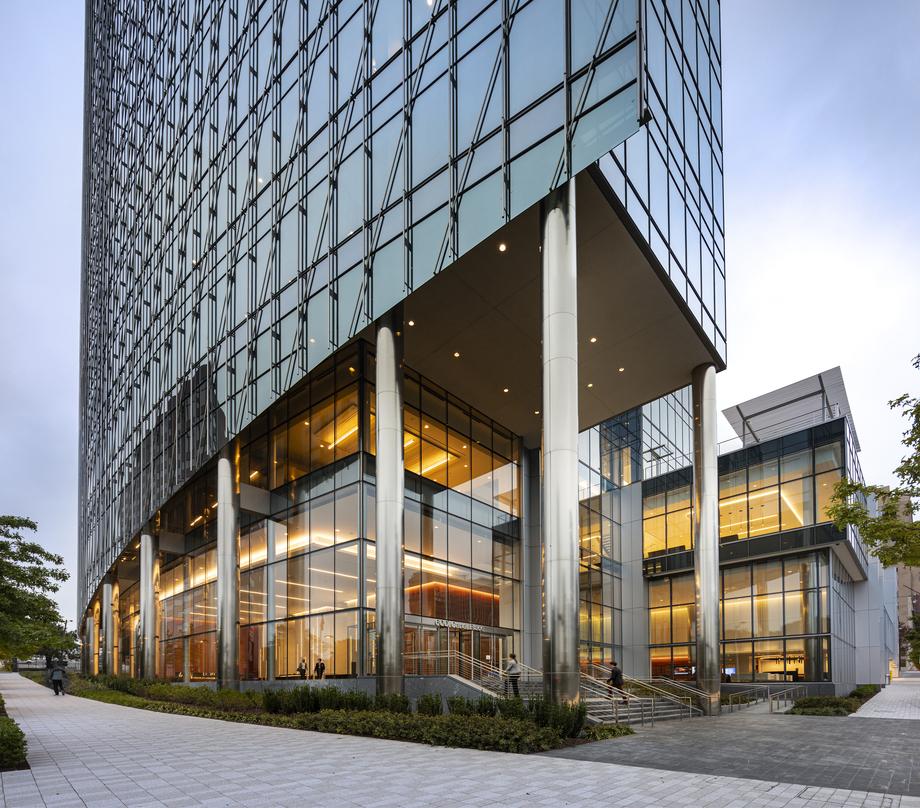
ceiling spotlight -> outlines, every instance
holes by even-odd
[[[411,327],[415,325],[415,321],[413,320],[409,320],[407,324]]]
[[[507,249],[507,245],[504,243],[499,243],[498,248],[499,252],[500,252],[504,253]]]
[[[509,391],[509,388],[505,387],[507,388],[503,388],[503,392],[506,393],[510,392]]]
[[[592,343],[592,344],[597,342],[597,338],[595,337],[591,337],[590,339],[590,343]]]
[[[588,383],[587,386],[589,388],[593,388],[593,383]]]
[[[460,353],[457,351],[456,350],[453,354],[454,359],[455,358],[459,358],[460,357]]]
[[[534,415],[539,415],[540,413],[540,411],[538,410],[534,410]]]
[[[625,371],[625,367],[619,367],[618,370],[618,372],[622,372],[621,373]]]

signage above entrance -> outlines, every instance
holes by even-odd
[[[443,619],[436,619],[435,622],[436,626],[440,628],[446,628],[460,630],[489,631],[489,627],[483,626],[482,625]]]

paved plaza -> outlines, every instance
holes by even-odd
[[[723,774],[769,781],[782,780],[823,787],[920,796],[920,678],[906,678],[896,681],[866,703],[859,712],[849,717],[823,717],[780,715],[743,710],[717,719],[700,719],[657,724],[654,729],[639,731],[635,736],[546,753],[558,757],[698,773]]]
[[[72,697],[56,698],[46,689],[14,674],[0,674],[0,687],[10,712],[28,735],[31,770],[2,773],[2,805],[14,808],[38,806],[106,808],[110,806],[302,806],[314,804],[345,806],[572,806],[576,805],[773,807],[800,808],[837,807],[920,808],[920,799],[789,783],[681,772],[547,756],[526,756],[429,747],[411,744],[246,725],[142,711]]]
[[[888,718],[914,720],[920,720],[920,674],[913,672],[894,680],[880,693],[864,704],[852,717],[859,718]]]

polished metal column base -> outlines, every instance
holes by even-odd
[[[721,712],[721,707],[720,694],[708,694],[704,697],[700,697],[700,701],[699,706],[705,716],[718,716]]]
[[[102,602],[101,631],[102,635],[101,664],[100,669],[102,673],[111,675],[115,673],[114,664],[114,622],[113,599],[113,584],[110,576],[106,576],[103,583],[101,598]]]

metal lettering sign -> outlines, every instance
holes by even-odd
[[[436,619],[435,623],[437,627],[459,630],[473,630],[480,631],[487,630],[489,628],[481,625],[444,619]]]

